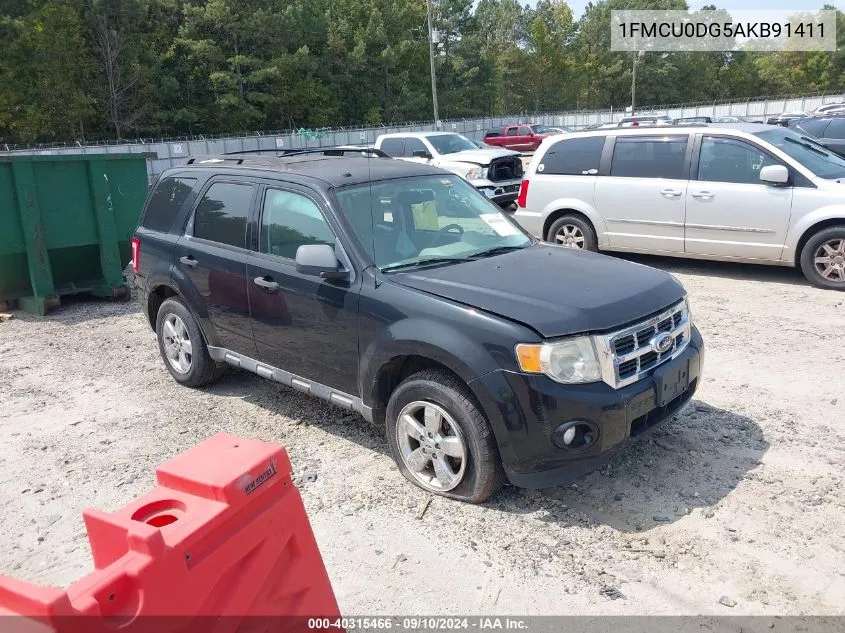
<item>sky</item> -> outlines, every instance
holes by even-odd
[[[766,0],[762,2],[758,0],[687,0],[691,9],[697,9],[705,5],[714,4],[717,8],[731,10],[747,10],[763,8],[767,10],[819,10],[826,4],[834,5],[845,11],[845,0]],[[582,16],[588,0],[565,0],[572,10],[576,20]],[[536,0],[521,0],[533,6],[536,5]]]

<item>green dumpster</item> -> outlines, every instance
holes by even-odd
[[[8,155],[0,156],[0,302],[17,300],[20,308],[41,315],[59,303],[61,295],[89,292],[99,296],[112,297],[126,296],[127,290],[122,271],[131,258],[130,244],[148,189],[146,160],[154,154],[88,154],[24,156]]]

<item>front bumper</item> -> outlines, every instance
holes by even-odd
[[[505,207],[513,203],[518,196],[521,180],[517,179],[505,181],[473,180],[469,181],[471,184],[490,200],[500,206]]]
[[[703,342],[697,330],[693,327],[690,343],[682,354],[655,370],[662,376],[679,369],[687,374],[688,386],[675,394],[661,406],[656,389],[657,373],[621,389],[615,389],[602,382],[582,385],[563,385],[541,375],[532,375],[500,370],[481,377],[471,383],[480,398],[494,429],[506,472],[512,484],[526,488],[544,488],[563,484],[597,468],[628,439],[652,428],[674,414],[690,400],[698,386],[703,359]],[[553,433],[558,426],[572,420],[586,420],[598,429],[597,441],[580,452],[559,448],[552,440]]]

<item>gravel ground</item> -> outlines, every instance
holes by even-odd
[[[842,526],[845,447],[845,350],[842,346],[845,294],[813,289],[794,270],[636,258],[676,273],[688,288],[695,318],[708,345],[703,384],[693,401],[671,421],[628,446],[608,466],[568,486],[537,492],[507,487],[486,506],[468,506],[435,497],[421,520],[416,517],[429,496],[401,478],[388,455],[384,437],[358,417],[250,374],[234,371],[202,392],[179,387],[164,369],[154,338],[136,304],[71,299],[43,320],[17,311],[13,320],[0,324],[0,442],[1,573],[36,582],[66,586],[93,567],[80,512],[87,506],[113,511],[154,486],[154,466],[219,431],[285,444],[297,474],[316,473],[317,480],[301,486],[302,494],[343,612],[348,615],[427,613],[594,614],[845,614],[845,530]],[[620,590],[625,599],[610,600],[599,593],[606,584]]]

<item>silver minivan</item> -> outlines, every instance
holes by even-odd
[[[845,160],[822,147],[810,137],[785,128],[759,124],[728,124],[685,127],[670,126],[589,131],[548,138],[538,148],[522,182],[515,217],[529,232],[552,243],[589,250],[618,251],[800,267],[810,282],[822,288],[845,290],[845,183]]]

